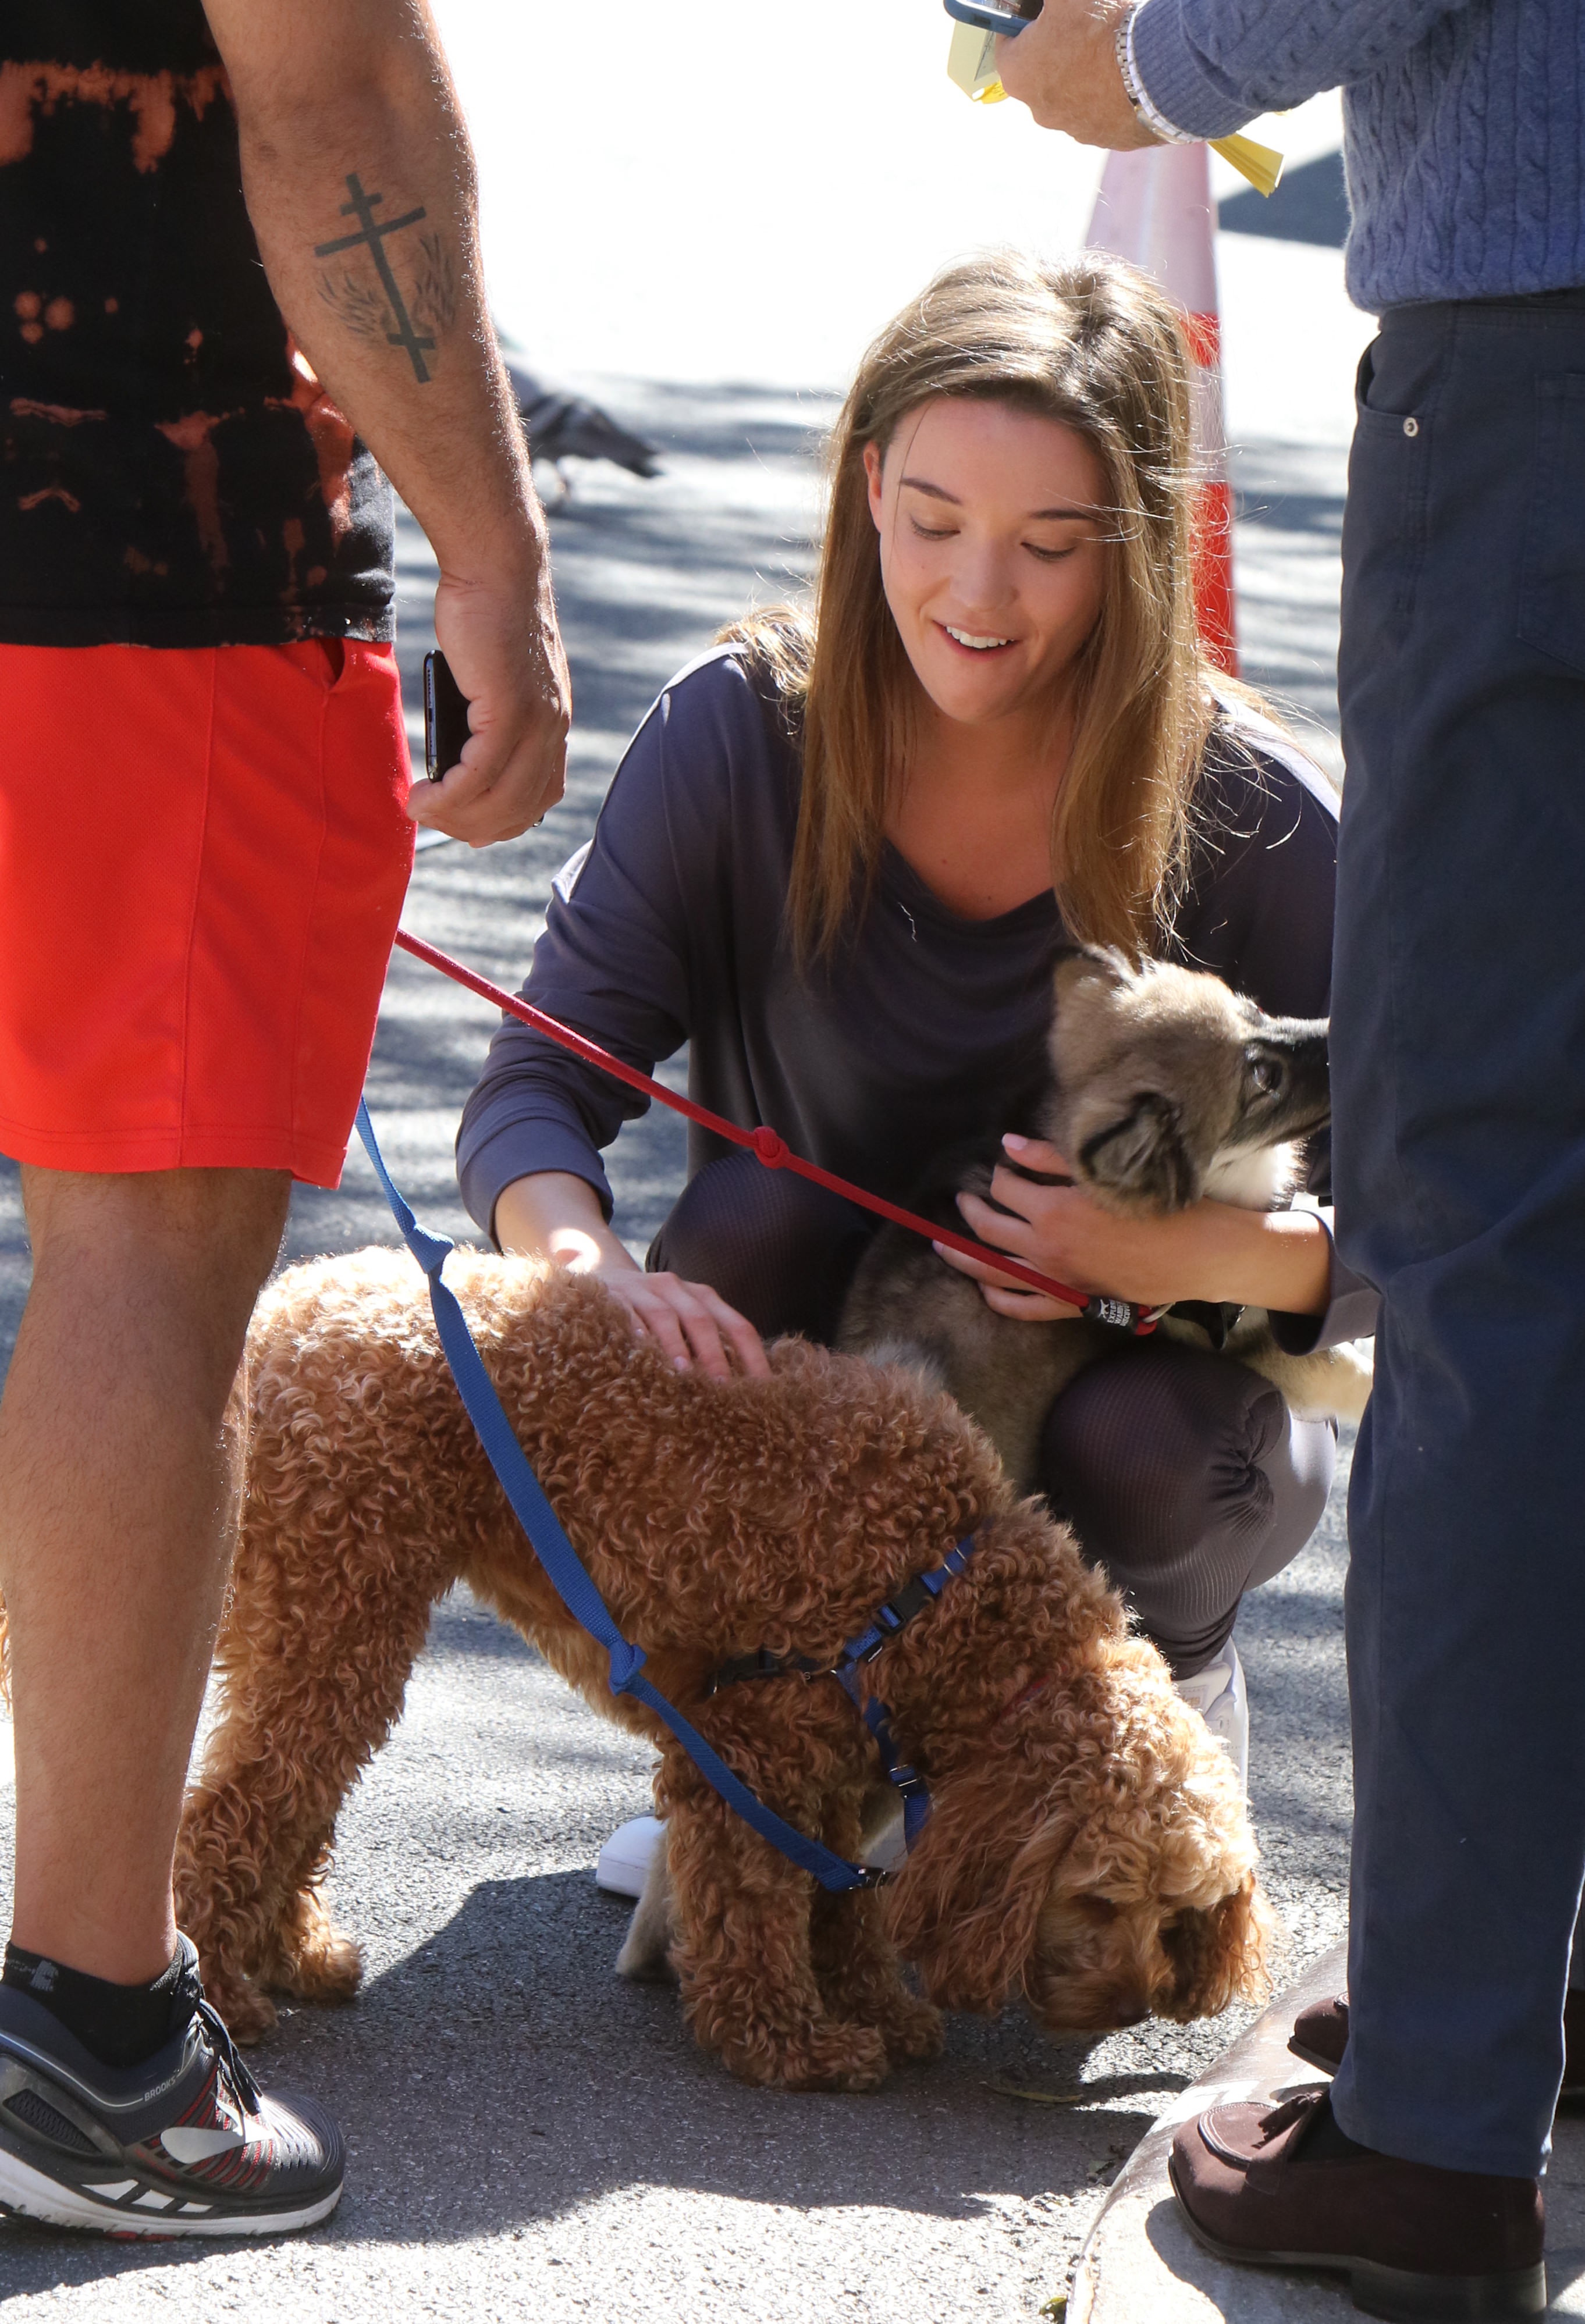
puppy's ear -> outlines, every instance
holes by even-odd
[[[1251,1873],[1237,1889],[1208,1910],[1187,1909],[1161,1933],[1172,1974],[1172,1988],[1154,2004],[1160,2014],[1181,2023],[1221,2013],[1237,1997],[1257,2002],[1267,1994],[1266,1954],[1273,1924],[1269,1908]]]
[[[1039,1812],[1033,1786],[1020,1799],[1018,1775],[1003,1753],[993,1752],[986,1765],[944,1787],[920,1843],[886,1895],[887,1928],[899,1952],[917,1966],[928,1998],[944,2007],[992,2015],[1005,2006],[1021,1978],[1033,1945],[1038,1915],[1050,1887],[1054,1866],[1071,1839],[1071,1823]]]
[[[1182,1136],[1178,1109],[1160,1092],[1140,1092],[1126,1112],[1094,1130],[1082,1140],[1074,1160],[1083,1181],[1136,1207],[1164,1213],[1182,1208],[1193,1201],[1199,1193],[1193,1162]]]
[[[1126,956],[1117,948],[1081,945],[1065,948],[1059,955],[1053,972],[1053,993],[1058,1009],[1083,984],[1091,983],[1112,992],[1124,991],[1134,980],[1135,971]]]

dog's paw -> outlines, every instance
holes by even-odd
[[[676,1985],[679,1981],[677,1970],[670,1957],[670,1934],[663,1930],[657,1937],[654,1932],[635,1926],[631,1927],[616,1959],[616,1973],[626,1980],[643,1983]]]
[[[878,2089],[887,2077],[890,2063],[884,2036],[871,2027],[831,2021],[804,2026],[792,2038],[757,2027],[720,2045],[724,2061],[737,2078],[755,2084],[801,2091],[864,2092]]]
[[[296,1895],[274,1931],[267,1960],[254,1969],[260,1982],[297,2000],[325,2005],[344,2005],[355,1997],[363,1975],[363,1957],[357,1942],[336,1927],[321,1892],[312,1887]]]
[[[944,2045],[945,2025],[943,2013],[932,2003],[904,1993],[875,2022],[890,2060],[894,2063],[932,2059],[940,2054]]]
[[[281,1990],[301,2001],[329,2005],[342,2005],[354,1999],[362,1978],[364,1964],[360,1946],[353,1940],[330,1928],[311,1946],[301,1949],[286,1961],[276,1982]]]
[[[786,2055],[783,2086],[792,2089],[821,2089],[859,2092],[878,2089],[887,2077],[890,2062],[885,2038],[874,2028],[838,2021],[811,2027],[805,2038]]]
[[[252,2046],[266,2038],[277,2027],[277,2009],[267,1995],[248,1980],[229,1980],[205,1970],[204,1975],[205,1997],[218,2013],[234,2040],[241,2046]]]

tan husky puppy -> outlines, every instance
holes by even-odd
[[[1052,1082],[1027,1128],[1059,1149],[1097,1203],[1117,1213],[1167,1213],[1206,1197],[1257,1210],[1285,1204],[1297,1185],[1302,1140],[1330,1120],[1326,1021],[1271,1019],[1215,976],[1152,961],[1135,970],[1118,954],[1085,947],[1064,955],[1054,972],[1054,1009],[1048,1047]],[[845,1303],[837,1344],[876,1361],[900,1363],[948,1391],[991,1437],[1012,1480],[1027,1490],[1034,1484],[1039,1432],[1049,1405],[1079,1370],[1117,1340],[1114,1333],[1080,1318],[1038,1324],[996,1314],[972,1281],[946,1266],[918,1236],[889,1225],[870,1243]],[[1361,1343],[1295,1357],[1279,1349],[1264,1310],[1243,1309],[1221,1338],[1222,1352],[1271,1379],[1299,1414],[1358,1417],[1370,1389],[1369,1350]],[[913,1204],[930,1219],[962,1230],[953,1196],[961,1189],[988,1196],[991,1170],[1006,1157],[990,1139],[978,1151],[946,1157]],[[1169,1314],[1161,1329],[1210,1345],[1200,1324]]]

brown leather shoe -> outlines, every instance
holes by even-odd
[[[1348,2038],[1349,2007],[1346,1998],[1339,1997],[1314,2004],[1298,2015],[1287,2046],[1292,2052],[1308,2063],[1328,2072],[1335,2072],[1341,2063]],[[1560,2103],[1585,2100],[1585,1990],[1571,1987],[1566,1997],[1564,2014],[1565,2058]]]
[[[1349,2002],[1341,1997],[1315,2004],[1298,2014],[1287,2048],[1308,2064],[1334,2074],[1341,2064],[1348,2038]]]
[[[1256,2102],[1216,2106],[1182,2127],[1174,2139],[1168,2170],[1179,2207],[1194,2238],[1215,2256],[1238,2263],[1326,2270],[1347,2274],[1356,2308],[1403,2324],[1516,2324],[1544,2313],[1543,2210],[1539,2181],[1445,2171],[1388,2157],[1352,2144],[1331,2123],[1329,2091],[1302,2094],[1277,2107]]]

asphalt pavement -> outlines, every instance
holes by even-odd
[[[1060,2295],[1108,2183],[1163,2107],[1209,2070],[1245,2015],[1186,2028],[1153,2024],[1092,2044],[1051,2045],[1020,2017],[952,2020],[946,2055],[867,2098],[785,2097],[744,2089],[691,2047],[672,1994],[614,1978],[624,1908],[592,1886],[602,1838],[647,1803],[646,1754],[574,1702],[519,1639],[461,1596],[439,1609],[399,1727],[344,1815],[331,1897],[367,1954],[364,1994],[348,2010],[295,2009],[257,2060],[266,2080],[311,2089],[338,2111],[353,2146],[347,2200],[326,2229],[277,2246],[115,2246],[0,2227],[0,2293],[15,2319],[291,2318],[310,2324],[385,2324],[393,2317],[597,2318],[620,2324],[1030,2319]],[[522,976],[554,870],[585,835],[625,740],[665,678],[752,598],[769,603],[807,570],[817,508],[813,448],[833,406],[832,382],[720,385],[628,377],[591,382],[619,417],[662,445],[666,473],[653,484],[591,469],[553,521],[556,568],[579,703],[568,797],[538,833],[480,856],[448,844],[420,855],[406,925],[508,983]],[[1342,1937],[1349,1792],[1339,1601],[1345,1558],[1340,1481],[1324,1524],[1305,1554],[1246,1607],[1238,1629],[1254,1709],[1252,1802],[1293,1974]],[[1247,669],[1314,720],[1329,761],[1346,409],[1333,394],[1321,416],[1241,387],[1239,590]],[[489,1009],[398,955],[386,991],[368,1091],[393,1168],[428,1222],[467,1234],[450,1170],[450,1138],[492,1027]],[[1274,317],[1293,317],[1310,264],[1336,306],[1336,251],[1223,238],[1228,338],[1270,346]],[[681,1128],[671,1115],[635,1124],[616,1152],[619,1227],[642,1250],[681,1179]],[[284,1258],[395,1238],[361,1155],[337,1194],[299,1191]],[[0,1344],[8,1352],[27,1277],[14,1169],[0,1171]],[[411,674],[425,642],[428,552],[403,529],[402,662]],[[9,1881],[9,1831],[0,1840],[0,1890]],[[1324,350],[1342,381],[1350,355]]]

